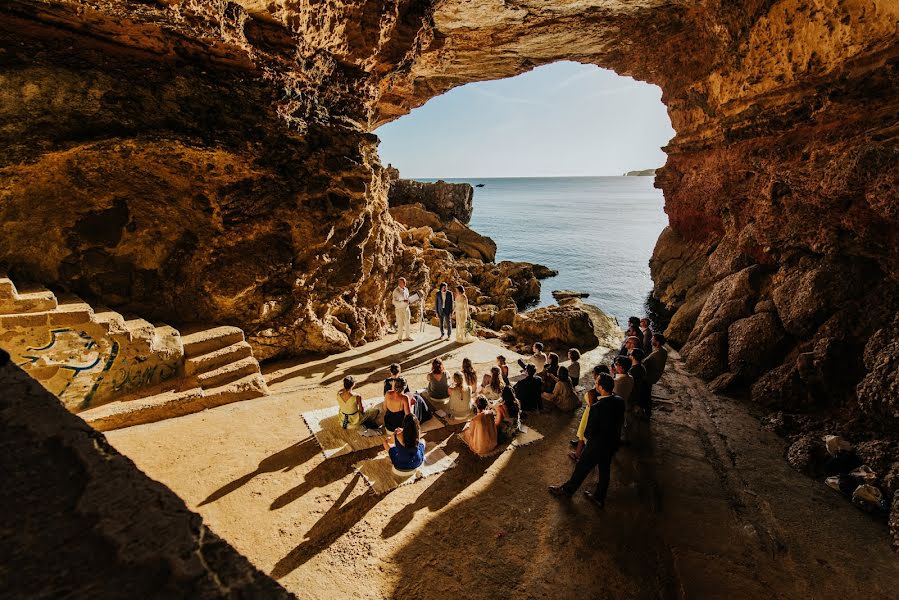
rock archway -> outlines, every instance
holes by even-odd
[[[346,347],[384,333],[386,282],[395,272],[427,269],[416,249],[404,246],[386,209],[385,179],[371,130],[458,84],[515,75],[540,64],[565,59],[600,65],[661,86],[677,136],[667,148],[668,163],[658,176],[670,221],[652,260],[656,297],[674,312],[669,332],[695,370],[723,387],[752,385],[757,399],[780,407],[839,400],[879,362],[863,362],[862,347],[897,313],[899,164],[896,137],[899,6],[890,0],[810,0],[582,2],[357,1],[285,2],[170,0],[13,0],[0,7],[0,222],[0,261],[13,272],[122,308],[177,323],[212,321],[242,326],[262,357]],[[896,416],[895,370],[865,379],[861,400],[868,414]]]

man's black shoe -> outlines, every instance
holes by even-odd
[[[571,497],[572,494],[567,491],[563,486],[559,485],[555,485],[553,486],[549,486],[548,490],[551,495],[559,497]]]

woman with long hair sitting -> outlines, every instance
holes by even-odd
[[[406,414],[403,419],[401,427],[395,429],[393,444],[385,440],[384,446],[394,467],[401,471],[412,471],[421,466],[424,460],[425,442],[420,439],[420,428],[417,420],[413,414]]]
[[[355,394],[353,392],[355,381],[352,376],[347,376],[343,381],[343,388],[337,392],[337,399],[339,410],[339,418],[340,426],[344,429],[355,429],[363,425],[370,425],[375,428],[375,422],[379,414],[379,408],[364,409],[361,395]]]
[[[547,356],[547,360],[541,373],[539,373],[543,382],[543,392],[550,392],[554,389],[555,383],[558,379],[559,357],[557,353],[551,352]]]
[[[496,414],[495,418],[495,422],[498,432],[499,441],[504,443],[510,442],[520,430],[520,405],[511,387],[507,386],[502,389],[502,402],[495,407]]]
[[[449,392],[448,383],[442,360],[436,357],[432,362],[431,370],[427,376],[427,390],[422,394],[427,400],[436,401],[445,401],[449,396]]]
[[[490,373],[489,380],[485,379],[479,391],[479,395],[485,396],[487,400],[492,403],[496,402],[501,398],[502,390],[505,386],[502,379],[500,368],[495,366],[491,368]]]
[[[476,398],[477,413],[465,426],[461,434],[462,439],[475,454],[482,456],[490,453],[497,445],[497,430],[495,422],[494,413],[488,409],[488,400],[482,395]]]
[[[509,378],[509,369],[505,355],[500,355],[496,357],[497,365],[501,372],[503,383],[507,387],[511,385]]]
[[[472,416],[471,389],[464,380],[462,373],[456,371],[452,377],[453,384],[449,387],[449,400],[447,401],[445,410],[452,419],[463,419]]]
[[[580,405],[580,401],[575,393],[566,367],[559,367],[555,385],[551,393],[544,392],[542,395],[545,405],[551,405],[556,407],[565,412],[569,412],[573,411]]]
[[[385,408],[384,423],[385,428],[389,431],[393,431],[402,426],[403,421],[405,416],[411,414],[410,397],[403,391],[407,388],[405,378],[399,376],[394,379],[393,388],[385,394],[383,403]]]
[[[477,374],[470,359],[465,357],[462,362],[462,374],[468,387],[473,391],[477,389],[478,383]]]

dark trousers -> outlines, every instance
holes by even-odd
[[[589,444],[583,449],[581,457],[576,464],[570,479],[561,486],[569,494],[574,494],[595,466],[599,475],[594,494],[595,498],[600,501],[604,501],[609,487],[611,464],[615,451],[603,448],[590,449]]]
[[[444,335],[444,322],[446,326],[446,335],[450,336],[452,332],[451,313],[438,313],[439,324],[440,328],[441,335]]]

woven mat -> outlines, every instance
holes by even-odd
[[[527,445],[541,440],[545,437],[536,430],[523,424],[522,429],[515,437],[511,443],[505,444],[500,444],[492,451],[484,455],[476,455],[482,458],[492,457],[502,453],[508,450]],[[458,432],[459,439],[464,443],[462,439],[462,432]]]
[[[454,467],[458,452],[448,455],[443,451],[443,447],[430,443],[426,443],[424,464],[415,471],[401,474],[394,471],[392,464],[386,452],[374,458],[364,460],[353,465],[354,470],[360,473],[376,494],[382,494],[401,486],[445,471]]]
[[[380,446],[385,438],[381,435],[363,436],[364,427],[343,429],[339,424],[338,414],[339,410],[335,404],[321,409],[305,412],[301,415],[311,432],[322,449],[323,456],[327,459],[374,447]],[[443,428],[445,424],[435,417],[433,417],[420,426],[423,433]],[[363,401],[363,406],[365,410],[376,407],[381,411],[383,419],[383,399],[375,398]]]

